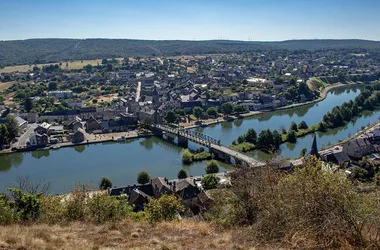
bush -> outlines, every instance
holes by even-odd
[[[181,151],[182,157],[182,163],[185,164],[191,164],[193,161],[193,155],[190,151],[189,149],[185,149]]]
[[[140,184],[145,184],[149,182],[151,178],[150,178],[149,174],[145,171],[140,171],[142,172],[138,173],[137,182]]]
[[[178,213],[180,213],[184,211],[184,207],[181,203],[181,200],[177,197],[173,195],[169,195],[165,194],[158,199],[152,199],[147,206],[146,210],[148,215],[148,218],[150,222],[157,222],[175,219]]]
[[[51,224],[56,224],[61,223],[66,221],[66,216],[65,218],[66,214],[67,216],[65,204],[61,202],[62,200],[62,196],[55,196],[50,195],[42,197],[41,198],[41,212],[40,221],[44,223]]]
[[[8,188],[8,189],[12,194],[13,199],[14,199],[13,203],[17,213],[21,220],[25,221],[32,220],[36,220],[39,218],[41,205],[40,198],[41,194],[27,194],[17,188]]]
[[[188,177],[187,172],[185,170],[181,169],[177,175],[178,179],[184,179]]]
[[[88,200],[87,204],[88,208],[87,220],[97,223],[101,223],[107,221],[122,219],[132,213],[133,211],[132,207],[128,205],[128,203],[126,199],[122,197],[117,198],[113,196],[109,196],[109,195],[105,193],[100,193],[102,194],[97,194]]]
[[[201,179],[201,184],[204,189],[207,190],[216,188],[218,183],[218,179],[215,175],[211,174],[206,176]]]
[[[219,171],[219,165],[217,161],[216,160],[212,160],[208,162],[207,163],[205,169],[206,173],[209,174],[218,173]]]
[[[17,221],[17,215],[15,211],[11,208],[11,204],[8,200],[0,198],[0,225],[5,225],[13,223],[13,222]]]
[[[291,143],[296,143],[297,141],[297,136],[295,131],[294,130],[290,130],[287,135],[287,141]]]
[[[308,126],[305,121],[301,121],[298,126],[298,129],[307,129],[308,127]]]
[[[74,190],[68,195],[69,196],[64,197],[65,208],[64,215],[65,213],[65,218],[72,221],[84,221],[86,217],[87,209],[86,203],[87,195],[88,191],[90,190],[88,186],[83,184],[82,184],[75,186]]]
[[[106,177],[102,177],[99,187],[100,190],[105,190],[111,188],[112,188],[112,182]]]

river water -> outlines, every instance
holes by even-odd
[[[102,176],[109,177],[115,186],[135,184],[138,171],[145,170],[153,177],[160,176],[174,179],[181,168],[185,169],[189,175],[204,175],[204,167],[206,162],[199,162],[187,167],[181,164],[180,148],[164,140],[152,137],[132,140],[122,143],[106,143],[64,148],[57,150],[17,153],[5,156],[0,156],[0,192],[5,192],[7,186],[11,186],[19,176],[28,176],[33,180],[48,180],[52,185],[50,192],[55,193],[67,192],[73,188],[76,183],[90,183],[96,188]],[[329,92],[325,100],[315,104],[275,112],[267,113],[261,115],[196,129],[202,132],[222,141],[224,145],[230,145],[234,139],[243,134],[250,128],[254,128],[258,133],[263,129],[279,129],[282,125],[287,129],[292,121],[298,123],[304,119],[309,126],[319,122],[325,113],[334,107],[355,98],[360,92],[359,88],[351,86],[335,89]],[[318,133],[318,146],[323,147],[337,143],[342,139],[354,134],[364,126],[377,121],[380,115],[380,110],[366,113],[361,117],[341,128],[331,130],[325,133]],[[302,148],[309,149],[312,141],[312,135],[297,139],[297,144],[284,143],[278,153],[285,158],[297,158]],[[269,156],[262,152],[251,152],[253,156],[260,159],[265,159]],[[221,171],[232,168],[226,164],[221,164]],[[195,144],[189,142],[189,147],[196,148]]]

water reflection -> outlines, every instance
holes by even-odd
[[[12,167],[16,168],[20,166],[23,161],[23,154],[21,153],[15,153],[17,154],[5,155],[1,157],[0,158],[0,172],[8,172]]]
[[[77,145],[79,146],[75,146],[74,149],[76,152],[81,153],[86,150],[84,149],[86,148],[85,145]]]
[[[31,153],[32,157],[37,158],[35,159],[39,159],[43,157],[49,157],[50,155],[50,150],[35,150],[37,151],[32,151]]]

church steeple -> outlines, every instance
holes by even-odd
[[[314,134],[314,136],[311,148],[308,155],[312,155],[318,158],[322,158],[321,157],[319,154],[317,144],[316,134]]]

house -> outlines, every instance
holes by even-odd
[[[80,128],[83,129],[85,128],[86,123],[82,121],[82,119],[80,117],[76,116],[73,120],[67,123],[66,126],[69,130],[75,131]]]
[[[343,144],[343,149],[348,155],[349,156],[358,159],[360,159],[364,156],[374,152],[374,147],[372,143],[366,138],[358,138],[349,141]]]
[[[87,130],[91,132],[91,131],[100,130],[102,128],[102,124],[99,120],[95,119],[92,115],[86,122],[86,124]]]
[[[330,150],[328,151],[322,155],[322,157],[323,161],[327,162],[331,162],[336,164],[339,165],[343,165],[346,163],[350,163],[351,160],[350,159],[347,153],[348,152],[346,152],[342,150]]]
[[[76,131],[76,132],[72,134],[71,139],[73,143],[78,143],[83,142],[86,138],[86,134],[84,130],[80,128]]]
[[[46,134],[48,134],[49,130],[49,129],[51,126],[51,124],[44,122],[43,123],[38,125],[37,128],[34,129],[34,132],[41,135]]]
[[[58,125],[56,126],[50,126],[48,132],[49,135],[54,134],[62,134],[64,130],[64,129],[62,125]]]
[[[189,178],[185,178],[187,179],[182,179],[177,182],[174,182],[173,184],[175,192],[179,195],[179,197],[183,199],[184,200],[193,198],[197,196],[200,192],[195,182],[195,179]]]
[[[59,99],[68,99],[73,97],[73,92],[70,90],[67,90],[63,91],[49,91],[48,94],[49,97],[55,97]]]
[[[15,119],[17,123],[18,127],[18,128],[23,129],[27,126],[28,122],[27,124],[27,121],[26,121],[20,117],[19,116],[15,116]]]
[[[41,134],[35,133],[31,135],[29,139],[29,146],[34,147],[45,147],[49,142],[48,143],[48,138],[47,134]]]

